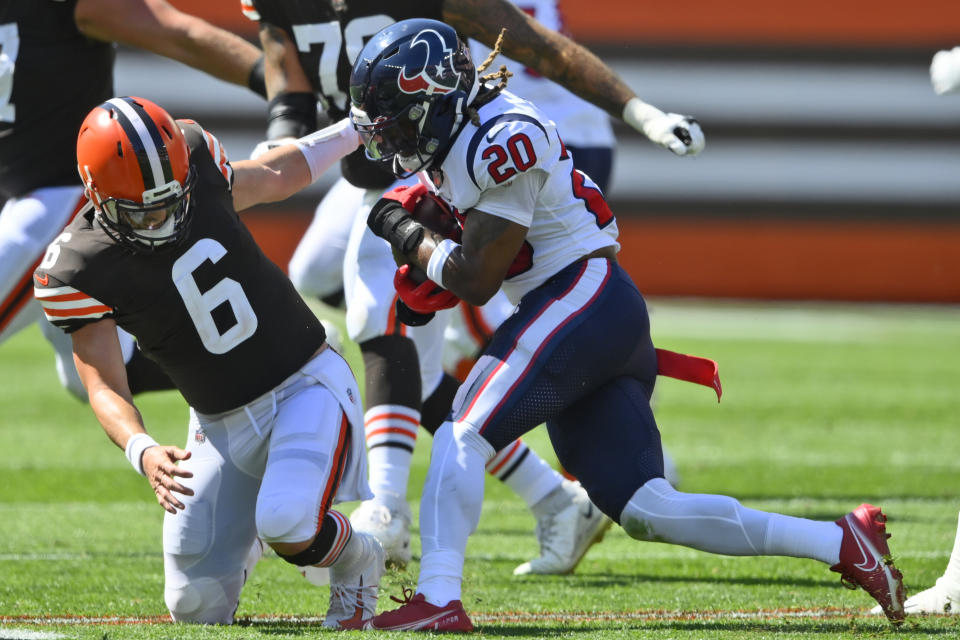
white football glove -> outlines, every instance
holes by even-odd
[[[257,144],[250,155],[250,159],[254,160],[269,151],[280,146],[294,142],[296,139],[292,137],[279,138],[281,139],[267,140],[263,141]]]
[[[694,118],[674,113],[664,113],[659,109],[642,101],[637,97],[633,97],[624,107],[623,120],[634,128],[642,132],[648,139],[680,156],[698,154],[705,147],[705,138],[699,124]]]
[[[930,67],[930,78],[935,92],[939,95],[960,91],[960,47],[955,47],[950,50],[941,50],[934,55]]]

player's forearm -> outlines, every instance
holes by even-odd
[[[268,100],[282,93],[312,93],[312,88],[300,64],[296,47],[284,30],[276,26],[261,22],[259,36],[264,55],[264,73]]]
[[[635,94],[618,75],[590,51],[561,34],[545,28],[506,0],[445,0],[443,10],[444,19],[464,34],[490,47],[494,45],[501,29],[506,28],[502,50],[505,55],[537,71],[617,118],[622,118],[624,107]]]
[[[126,398],[117,390],[105,385],[98,385],[88,389],[90,406],[107,436],[121,449],[125,449],[130,438],[136,434],[145,432],[142,417],[130,398]]]
[[[163,0],[79,0],[75,12],[77,27],[88,37],[135,46],[178,61],[232,83],[247,86],[251,70],[260,56],[260,50],[235,34],[214,26],[199,18],[181,12]]]
[[[246,160],[233,163],[234,173],[233,200],[235,209],[239,211],[257,204],[282,200],[311,184],[342,158],[356,149],[361,144],[358,135],[347,118],[339,122],[287,144],[272,149],[252,160]]]

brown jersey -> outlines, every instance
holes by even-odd
[[[182,241],[151,253],[135,252],[112,240],[98,222],[91,207],[77,217],[51,245],[35,276],[35,293],[50,321],[67,332],[104,318],[113,318],[118,325],[136,337],[140,348],[166,372],[191,406],[203,413],[218,413],[241,406],[274,388],[303,365],[324,342],[324,329],[283,272],[263,254],[233,208],[231,193],[232,169],[222,156],[218,163],[211,154],[220,144],[196,123],[178,121],[185,135],[198,179],[191,194],[189,230]]]

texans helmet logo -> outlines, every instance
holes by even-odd
[[[426,29],[419,33],[412,40],[410,45],[411,49],[419,45],[425,47],[426,53],[418,71],[413,75],[408,75],[407,65],[402,68],[398,80],[398,86],[404,93],[414,94],[426,91],[428,95],[449,93],[455,90],[459,84],[459,72],[455,71],[452,65],[453,51],[447,46],[443,38],[436,30]],[[432,47],[437,47],[444,52],[442,63],[435,65],[430,65]],[[444,69],[444,65],[448,65],[448,69]]]

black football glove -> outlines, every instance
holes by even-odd
[[[434,318],[436,312],[422,313],[414,311],[407,306],[399,297],[396,301],[396,317],[402,324],[413,327],[422,326],[426,324]]]
[[[424,227],[410,216],[400,203],[392,199],[382,198],[372,207],[366,223],[373,233],[389,242],[401,255],[407,255],[419,245],[424,235]]]

